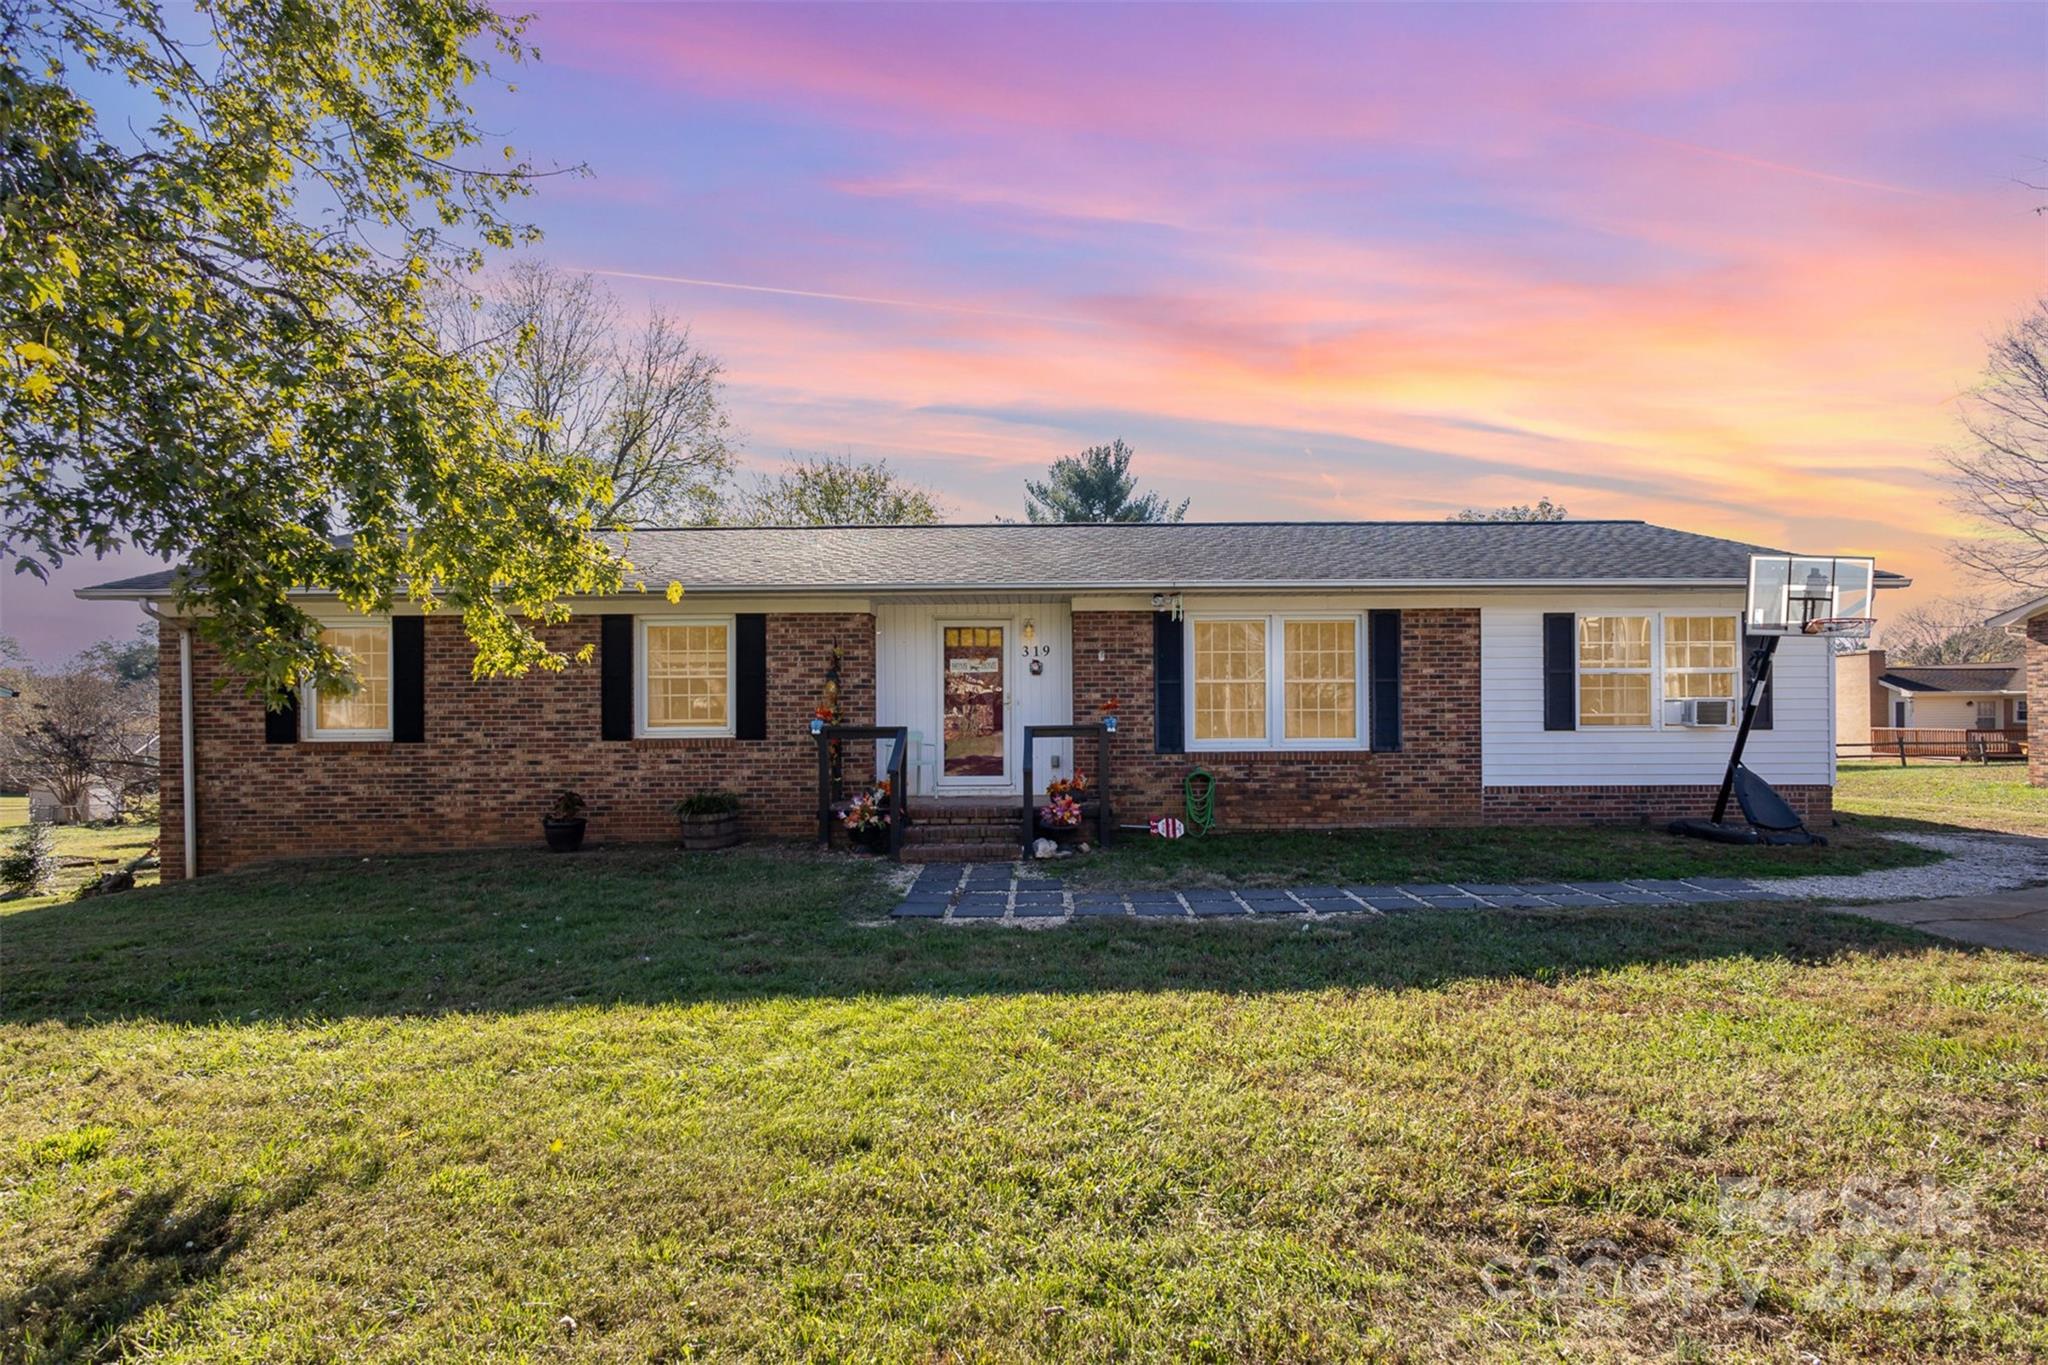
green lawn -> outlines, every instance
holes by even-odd
[[[0,913],[31,908],[71,899],[79,887],[105,872],[142,856],[158,838],[155,824],[55,826],[52,830],[53,845],[61,862],[56,889],[46,895],[14,900],[0,899]],[[17,812],[9,812],[0,800],[0,851],[11,846],[17,827],[27,819],[25,799]],[[159,875],[155,867],[137,870],[138,885],[154,885]]]
[[[1786,906],[1428,915],[1354,924],[1082,924],[1043,933],[885,923],[875,865],[758,853],[690,857],[643,851],[370,859],[232,875],[101,900],[0,912],[0,1358],[11,1360],[918,1359],[2014,1359],[2048,1350],[2048,962],[1946,947],[1897,929]],[[1839,1195],[1898,1206],[1923,1183],[1961,1212],[1945,1226],[1873,1226]],[[1880,1298],[1875,1268],[1924,1255],[1969,1293]],[[1605,1257],[1635,1278],[1587,1275],[1553,1298],[1556,1269]],[[1743,1213],[1718,1184],[1748,1177],[1768,1195]]]
[[[1864,823],[1875,827],[1987,829],[2019,834],[2048,835],[2048,789],[2029,786],[2024,763],[1975,764],[1922,762],[1903,768],[1893,763],[1841,763],[1836,802],[1838,810],[1851,813]]]
[[[1121,834],[1109,849],[1048,865],[1078,883],[1117,887],[1342,883],[1584,881],[1707,876],[1762,878],[1844,873],[1928,863],[1940,855],[1879,836],[1854,820],[1820,830],[1830,840],[1826,846],[1802,848],[1734,846],[1674,837],[1656,827],[1613,827],[1412,830],[1382,829],[1323,833],[1215,834],[1171,841],[1135,833]]]

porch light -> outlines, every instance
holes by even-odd
[[[1028,618],[1023,622],[1022,633],[1023,642],[1030,643],[1035,641],[1037,632],[1034,619]]]

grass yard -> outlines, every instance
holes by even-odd
[[[1883,838],[1858,820],[1848,819],[1824,830],[1828,846],[1808,848],[1732,846],[1674,837],[1655,827],[1594,827],[1415,830],[1385,829],[1318,833],[1216,834],[1172,841],[1131,833],[1086,858],[1049,865],[1080,884],[1116,887],[1342,883],[1582,881],[1709,876],[1761,878],[1859,872],[1876,868],[1918,865],[1938,859],[1931,851]]]
[[[2048,789],[2029,786],[2025,763],[1978,764],[1921,762],[1901,769],[1896,763],[1848,762],[1840,763],[1836,809],[1855,815],[1862,824],[1883,828],[1969,828],[2048,837]]]
[[[0,914],[69,900],[81,886],[103,873],[144,855],[158,837],[156,825],[56,825],[52,829],[52,842],[61,863],[55,890],[45,895],[14,900],[0,899]],[[9,821],[6,810],[0,810],[0,851],[11,846],[18,826],[26,821],[26,805],[24,800],[17,817]],[[157,868],[137,869],[137,886],[156,884],[160,877]]]
[[[236,874],[103,900],[0,912],[0,1356],[14,1362],[146,1357],[154,1361],[856,1359],[1498,1359],[2013,1360],[2048,1348],[2048,962],[1950,947],[1881,925],[1781,906],[1417,916],[1353,925],[1088,923],[1043,933],[880,923],[879,868],[838,859],[634,851],[373,859]]]

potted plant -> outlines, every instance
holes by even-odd
[[[1063,794],[1050,796],[1049,803],[1037,810],[1037,824],[1042,832],[1057,840],[1069,838],[1077,832],[1083,819],[1083,811],[1079,802],[1071,795]]]
[[[1036,824],[1041,832],[1062,842],[1067,842],[1077,835],[1090,812],[1086,803],[1091,800],[1091,786],[1085,774],[1077,772],[1070,778],[1051,782],[1047,788],[1047,804],[1038,808]]]
[[[566,790],[557,794],[542,820],[544,835],[549,849],[558,852],[574,852],[580,850],[585,836],[587,803],[578,793]]]
[[[728,792],[713,791],[694,794],[677,801],[672,808],[681,830],[680,843],[685,850],[698,851],[726,848],[738,844],[740,800],[736,795]]]
[[[892,818],[889,805],[889,786],[885,781],[872,792],[856,795],[847,805],[841,816],[841,821],[855,847],[870,853],[886,852]]]

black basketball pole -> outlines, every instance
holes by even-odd
[[[1717,825],[1723,822],[1734,782],[1763,692],[1769,678],[1780,635],[1766,634],[1753,666],[1753,675],[1748,679],[1747,699],[1727,769],[1716,800],[1712,820]]]

